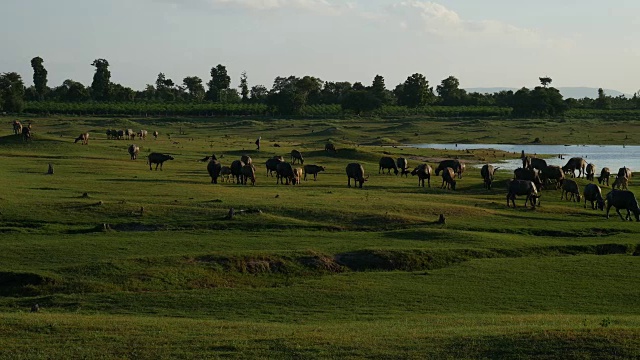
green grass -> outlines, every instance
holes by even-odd
[[[486,120],[406,119],[301,120],[173,118],[60,118],[20,118],[34,124],[34,141],[26,144],[9,134],[10,126],[0,133],[0,299],[0,358],[261,358],[638,358],[640,321],[637,315],[640,246],[638,225],[585,208],[580,204],[560,200],[560,191],[545,190],[538,208],[506,208],[505,184],[511,173],[499,170],[493,191],[484,191],[478,170],[469,165],[455,192],[439,189],[440,179],[433,177],[431,188],[419,188],[415,179],[377,173],[380,156],[407,157],[412,167],[425,160],[434,166],[438,159],[458,157],[470,164],[520,156],[498,151],[444,151],[414,148],[401,144],[429,142],[528,142],[540,136],[544,143],[620,143],[624,135],[637,140],[640,130],[636,123],[595,120]],[[304,181],[298,186],[281,186],[265,174],[264,161],[274,155],[287,155],[293,148],[301,151],[307,161],[328,167],[315,181]],[[211,183],[201,158],[214,152],[225,166],[245,153],[252,157],[257,169],[257,187]],[[126,151],[129,141],[106,140],[105,129],[130,128],[161,132],[160,138],[134,141],[142,147],[138,161],[131,161]],[[346,188],[345,164],[360,161],[370,176],[363,189]],[[166,162],[163,171],[149,171],[144,158],[152,151],[174,154],[175,160]],[[91,131],[89,146],[72,143],[79,132]],[[335,143],[337,154],[324,152],[325,142]],[[240,211],[233,220],[224,219],[231,207]],[[262,151],[256,151],[253,140],[262,135]],[[440,213],[446,215],[446,226],[435,223]],[[40,313],[28,313],[35,302],[41,305]],[[45,175],[49,162],[54,166],[55,175]],[[632,179],[631,190],[639,190]]]

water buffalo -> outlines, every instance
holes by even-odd
[[[507,202],[507,206],[510,207],[510,200],[514,208],[516,207],[515,200],[516,196],[526,196],[524,204],[526,208],[527,201],[531,203],[533,210],[536,206],[536,199],[538,207],[540,204],[540,196],[538,193],[536,185],[532,181],[526,180],[512,180],[507,184],[508,192],[506,198]]]
[[[242,169],[245,165],[245,163],[240,160],[234,160],[230,166],[231,170],[231,174],[232,176],[235,180],[236,184],[242,184],[243,180]]]
[[[492,184],[494,177],[495,171],[499,168],[495,168],[493,165],[487,164],[485,164],[481,169],[480,173],[484,183],[484,187],[489,190],[491,189]]]
[[[575,157],[570,159],[562,169],[563,170],[565,174],[570,173],[572,174],[572,177],[575,177],[575,170],[579,170],[578,177],[584,177],[585,175],[585,171],[587,164],[586,160],[580,157]]]
[[[543,185],[537,170],[531,169],[517,168],[514,172],[514,176],[515,180],[526,180],[534,182],[536,186],[536,190],[541,189],[542,191]]]
[[[612,185],[611,184],[612,189],[623,189],[627,190],[628,188],[628,178],[624,176],[617,176]]]
[[[544,185],[550,185],[554,180],[555,184],[555,188],[558,189],[560,188],[564,179],[564,173],[559,166],[545,166],[540,173],[540,178]]]
[[[158,139],[157,138],[159,134],[158,131],[154,131],[153,133],[154,139]]]
[[[354,187],[359,183],[359,187],[362,188],[364,182],[368,181],[368,175],[365,179],[364,174],[365,174],[364,169],[361,164],[357,163],[349,163],[346,168],[346,173],[348,177],[348,187],[351,187],[350,181],[353,177],[354,181]]]
[[[32,136],[31,129],[30,125],[26,127],[23,127],[22,129],[22,133],[23,141],[27,142],[31,140]]]
[[[466,169],[466,167],[465,163],[461,162],[460,161],[460,165],[457,172],[456,172],[459,179],[462,179],[462,175]]]
[[[636,221],[640,221],[640,209],[637,201],[634,194],[630,191],[622,190],[613,190],[607,194],[606,198],[607,206],[606,214],[607,220],[609,217],[609,211],[612,206],[616,208],[616,211],[622,220],[625,220],[620,213],[620,209],[626,209],[627,211],[626,219],[631,220],[632,211],[636,219]]]
[[[599,210],[604,210],[604,199],[603,199],[600,187],[594,184],[586,184],[585,188],[583,193],[585,202],[584,203],[584,208],[586,208],[586,202],[589,201],[591,202],[591,208],[596,210],[596,205]]]
[[[382,157],[379,162],[379,175],[382,171],[383,174],[385,169],[389,170],[387,174],[390,174],[391,169],[395,170],[393,171],[396,176],[399,172],[396,163],[393,158],[389,157]]]
[[[117,135],[117,131],[109,129],[107,129],[106,132],[107,139],[112,139],[116,137]]]
[[[140,149],[137,145],[133,144],[128,147],[128,153],[130,154],[131,160],[136,160],[138,155],[140,151]]]
[[[242,155],[241,157],[241,161],[246,165],[250,165],[252,164],[252,160],[250,156],[246,155]]]
[[[270,175],[273,176],[273,172],[277,172],[277,165],[282,162],[284,160],[273,158],[266,160],[267,177],[268,176]]]
[[[627,168],[626,166],[621,168],[620,168],[617,175],[619,177],[625,177],[630,180],[632,176],[632,172],[630,168]]]
[[[610,170],[608,167],[604,167],[601,171],[600,177],[598,179],[599,184],[609,186]]]
[[[441,188],[445,188],[446,187],[448,189],[455,190],[456,186],[455,173],[453,169],[449,167],[448,167],[443,170],[442,177],[443,181],[441,187]]]
[[[573,200],[579,202],[581,201],[581,197],[577,183],[573,180],[569,179],[565,179],[562,184],[561,201],[563,197],[567,200]]]
[[[400,157],[402,158],[398,158],[396,162],[398,170],[400,171],[401,176],[404,175],[405,175],[405,177],[409,176],[407,175],[410,171],[408,169],[408,162],[406,158]]]
[[[228,166],[222,166],[220,170],[220,177],[223,182],[226,181],[230,181],[231,172],[231,168]]]
[[[242,180],[243,185],[247,185],[247,182],[250,178],[252,186],[255,186],[256,179],[255,176],[255,169],[253,165],[249,164],[245,164],[242,168],[241,172],[242,172]]]
[[[295,164],[297,160],[300,164],[304,165],[304,160],[302,154],[297,150],[292,150],[290,154],[291,156],[291,160],[292,164]]]
[[[75,139],[74,143],[76,143],[79,141],[81,141],[82,145],[88,145],[89,137],[89,133],[82,133]]]
[[[152,169],[152,164],[156,163],[156,172],[158,168],[158,164],[160,166],[160,170],[162,171],[162,167],[164,162],[168,160],[175,160],[172,156],[154,152],[148,155],[148,163],[151,171]]]
[[[593,163],[589,163],[586,168],[585,173],[586,171],[586,179],[590,181],[594,181],[596,169],[595,165]]]
[[[117,130],[116,134],[116,138],[120,140],[125,138],[124,137],[125,131],[123,130]]]
[[[303,169],[301,168],[294,168],[293,171],[295,179],[297,184],[300,184],[303,176]]]
[[[319,166],[314,164],[315,165],[304,165],[303,170],[304,168],[304,178],[305,182],[307,180],[307,176],[308,174],[313,175],[315,181],[317,180],[317,176],[319,172],[324,171],[327,169],[323,166]]]
[[[534,169],[541,171],[545,168],[547,167],[547,162],[543,159],[532,157],[530,160],[530,164],[529,168]]]
[[[142,140],[145,140],[148,133],[148,131],[146,130],[140,130],[137,134],[138,138]]]
[[[452,168],[456,174],[460,173],[461,172],[461,168],[462,166],[460,161],[456,159],[454,160],[444,160],[440,162],[438,166],[435,170],[435,175],[438,176],[440,172],[441,171],[442,171],[448,167]]]
[[[210,159],[207,165],[207,170],[211,178],[211,183],[216,184],[217,184],[219,176],[220,176],[222,167],[221,163],[218,161],[215,155],[213,155]]]
[[[295,185],[296,183],[296,179],[294,171],[290,163],[282,162],[277,165],[277,169],[276,173],[277,175],[276,184],[283,184],[283,179],[287,180],[286,181],[286,185],[290,184]]]
[[[418,185],[424,187],[425,179],[427,179],[428,187],[430,187],[430,179],[432,171],[432,168],[427,164],[422,164],[418,166],[412,171],[411,172],[412,176],[418,175]]]
[[[131,136],[134,136],[135,138],[135,132],[131,129],[127,129],[124,131],[124,135],[126,139],[131,139]]]
[[[17,135],[22,134],[23,126],[20,121],[14,120],[12,124],[14,133],[14,135]]]
[[[325,144],[325,151],[329,152],[330,151],[336,153],[337,151],[334,145],[335,144],[330,143],[326,143],[328,144]]]
[[[526,169],[530,169],[531,167],[531,157],[527,156],[521,156],[522,164],[522,168]]]

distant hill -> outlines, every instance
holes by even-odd
[[[587,97],[590,98],[597,98],[598,88],[586,87],[558,87],[559,92],[560,91],[564,98],[574,98],[579,99]],[[466,88],[465,90],[468,92],[493,93],[505,90],[507,91],[509,90],[516,91],[520,88],[494,87],[488,87],[486,88],[482,87],[480,88]],[[624,95],[628,98],[634,96],[631,94],[626,94],[616,90],[608,89],[604,89],[605,93],[609,96],[615,97],[617,96]]]

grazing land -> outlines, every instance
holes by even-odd
[[[32,141],[26,143],[11,131],[12,118],[4,117],[0,142],[0,358],[345,358],[640,358],[640,223],[622,221],[614,212],[608,221],[603,213],[560,198],[560,190],[543,190],[539,208],[525,208],[519,196],[516,209],[506,207],[506,183],[513,173],[498,170],[493,188],[485,191],[476,164],[521,156],[492,150],[454,151],[419,149],[405,145],[420,143],[531,143],[537,137],[544,144],[640,144],[640,124],[634,121],[572,120],[349,119],[157,118],[59,117],[18,119],[24,124],[33,123]],[[381,156],[407,157],[410,169],[425,161],[435,168],[441,159],[460,158],[468,166],[455,191],[440,189],[442,179],[433,175],[430,188],[418,187],[418,179],[377,173]],[[276,178],[266,176],[265,160],[277,155],[288,157],[292,149],[300,150],[306,163],[326,166],[317,181],[307,180],[296,186],[276,185]],[[256,186],[220,182],[212,185],[203,157],[215,154],[224,166],[246,154],[256,165]],[[348,188],[345,167],[350,162],[360,162],[369,177],[363,188]],[[106,129],[148,129],[146,140],[107,140]],[[175,157],[164,163],[162,171],[150,170],[144,160],[154,151]],[[134,142],[141,150],[137,160],[132,160],[126,149]],[[74,143],[75,137],[89,131],[89,144]],[[637,194],[639,181],[632,177],[629,188]],[[334,143],[337,153],[324,151],[325,143]],[[437,223],[440,213],[446,216],[446,224]],[[589,181],[576,179],[582,190]],[[262,135],[260,151],[253,143]],[[236,216],[227,220],[230,207]],[[50,163],[55,174],[46,174]]]

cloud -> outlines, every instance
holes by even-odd
[[[355,3],[351,2],[347,2],[340,5],[334,3],[328,0],[159,0],[170,3],[176,6],[186,6],[190,5],[205,6],[214,9],[231,9],[255,11],[273,11],[289,9],[299,10],[328,15],[339,15],[355,7]]]

